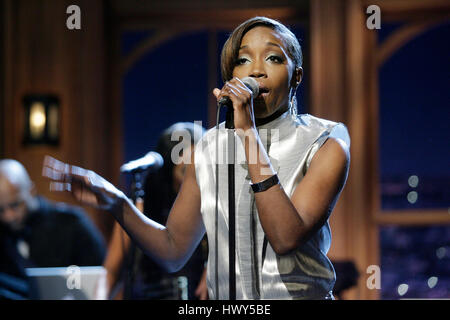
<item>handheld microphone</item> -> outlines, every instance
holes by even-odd
[[[125,164],[120,167],[120,172],[125,173],[132,173],[141,172],[149,170],[154,171],[162,167],[164,163],[162,156],[158,152],[151,151],[144,156],[136,160],[131,161]]]
[[[234,129],[234,117],[231,99],[227,96],[225,96],[220,99],[218,103],[219,107],[223,107],[223,106],[227,107],[226,119],[225,128],[230,129]],[[258,95],[259,91],[259,86],[257,82],[254,78],[248,77],[244,77],[246,78],[241,79],[242,81],[248,89],[250,89],[254,98]]]

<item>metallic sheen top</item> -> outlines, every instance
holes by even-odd
[[[289,254],[281,256],[276,254],[265,236],[260,223],[250,182],[243,144],[239,138],[235,138],[236,143],[235,164],[236,230],[236,299],[333,299],[332,291],[335,281],[335,270],[326,255],[330,247],[331,233],[328,221],[304,244]],[[209,252],[207,271],[207,280],[210,299],[229,299],[228,215],[227,152],[227,132],[222,122],[218,129],[210,129],[196,146],[195,157],[196,178],[201,192],[201,211],[208,238]],[[345,125],[315,117],[308,114],[303,114],[294,119],[287,111],[276,119],[257,128],[262,142],[268,153],[272,166],[277,173],[281,184],[290,198],[307,171],[313,156],[329,136],[342,139],[350,147],[350,139]],[[216,212],[216,163],[218,163],[218,204]]]

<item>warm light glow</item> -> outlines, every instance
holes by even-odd
[[[31,106],[30,111],[30,122],[30,134],[34,139],[38,139],[42,137],[44,135],[44,131],[46,122],[45,108],[43,104],[40,102],[36,102]]]
[[[58,107],[55,105],[50,105],[50,106],[48,110],[48,134],[50,139],[56,139],[58,136]]]

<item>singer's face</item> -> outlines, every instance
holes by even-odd
[[[279,109],[288,109],[290,84],[295,69],[292,61],[289,57],[282,37],[275,31],[270,28],[262,26],[258,26],[248,31],[242,39],[236,66],[234,67],[233,76],[241,79],[248,76],[254,78],[259,84],[259,95],[254,100],[254,112],[256,118],[261,118],[269,116]]]

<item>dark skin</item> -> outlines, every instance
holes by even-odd
[[[44,165],[45,175],[53,179],[55,183],[53,189],[64,190],[64,183],[71,184],[71,193],[82,203],[99,207],[109,210],[128,233],[145,251],[173,271],[179,269],[189,257],[203,236],[205,231],[200,211],[200,192],[196,179],[193,152],[191,164],[187,165],[181,189],[170,213],[166,226],[162,226],[146,217],[118,190],[104,179],[90,171],[63,164],[52,158],[47,158]],[[256,161],[249,162],[249,173],[253,183],[261,182],[275,173],[255,127],[255,117],[260,118],[268,116],[279,110],[287,110],[290,97],[300,82],[302,74],[301,68],[295,68],[287,53],[282,37],[270,28],[264,27],[255,27],[246,33],[241,42],[240,63],[234,68],[233,79],[226,83],[222,89],[214,89],[213,93],[218,100],[225,95],[229,96],[233,103],[236,132],[245,144],[246,156],[248,160],[252,151],[256,150]],[[346,180],[349,163],[349,148],[343,141],[329,138],[316,153],[305,176],[297,186],[291,198],[287,196],[281,185],[276,185],[263,192],[255,194],[255,199],[261,224],[272,247],[278,255],[288,254],[309,239],[310,235],[325,223]],[[250,92],[240,79],[248,76],[256,79],[265,93],[253,99]]]

